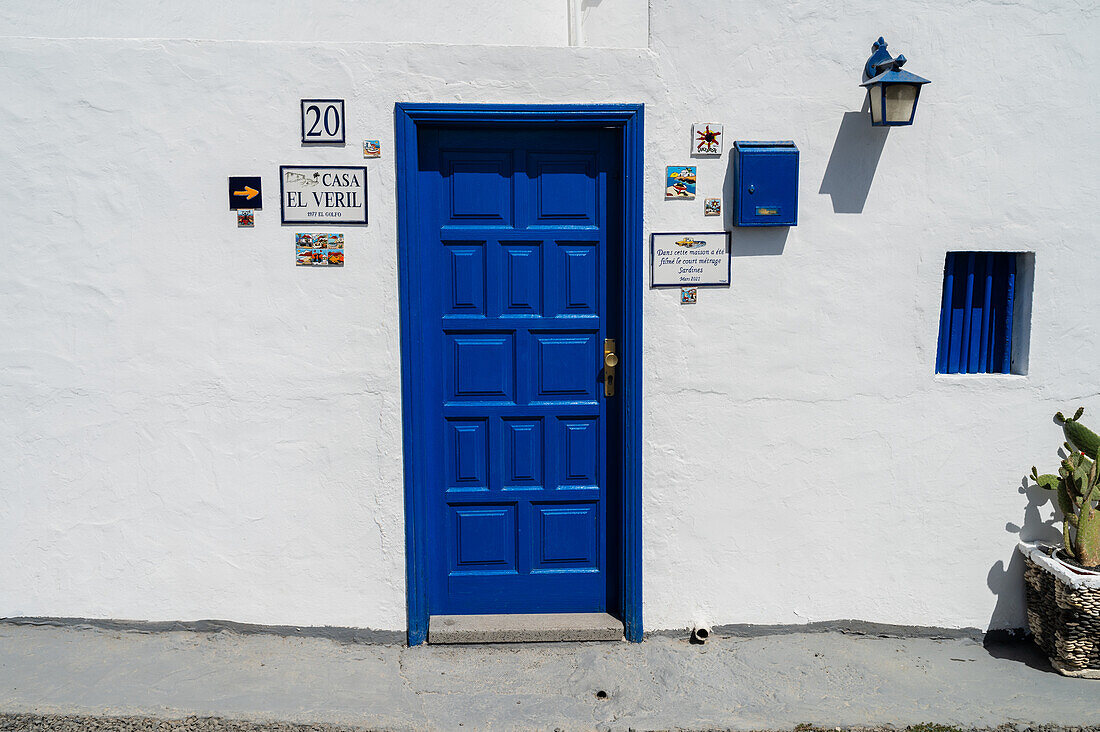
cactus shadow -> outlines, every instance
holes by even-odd
[[[1058,675],[1049,660],[1028,635],[1022,631],[1013,633],[989,633],[983,641],[983,648],[991,657],[1021,663],[1033,669]]]
[[[1023,573],[1025,563],[1014,546],[1007,560],[999,560],[993,564],[987,575],[987,586],[997,599],[988,627],[993,638],[997,638],[996,630],[1001,632],[1026,628],[1026,606]],[[1041,488],[1026,477],[1021,479],[1017,492],[1026,498],[1023,523],[1019,525],[1008,521],[1005,526],[1006,533],[1017,535],[1020,540],[1058,543],[1062,536],[1057,524],[1062,520],[1053,493]],[[986,641],[986,650],[996,657],[1021,661],[1034,668],[1053,671],[1045,657],[1029,642],[1023,645],[1016,640],[991,640]]]

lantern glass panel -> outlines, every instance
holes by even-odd
[[[917,95],[917,84],[884,84],[885,108],[885,115],[887,123],[906,123],[912,119]]]
[[[882,114],[882,104],[883,92],[881,84],[876,84],[867,88],[873,125],[879,125],[883,123]]]

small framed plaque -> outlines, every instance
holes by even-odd
[[[283,165],[280,169],[281,224],[354,225],[367,225],[367,168],[360,166],[317,166]]]
[[[303,144],[344,144],[345,136],[344,99],[301,99],[301,128]]]
[[[724,232],[651,233],[651,286],[655,288],[666,287],[681,287],[729,286],[730,282],[730,233]]]

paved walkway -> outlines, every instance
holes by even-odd
[[[1100,724],[1100,682],[1060,677],[1027,645],[1017,643],[985,647],[975,640],[873,637],[838,633],[797,633],[748,638],[713,637],[706,645],[691,645],[684,639],[655,636],[636,646],[626,642],[405,647],[341,642],[331,639],[182,631],[148,633],[77,627],[24,626],[0,623],[0,712],[152,716],[174,718],[196,715],[267,721],[344,723],[386,729],[655,729],[682,728],[789,729],[806,722],[829,727],[931,722],[963,726],[989,727],[1009,723],[1079,726]]]

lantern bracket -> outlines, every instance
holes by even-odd
[[[872,54],[867,60],[864,70],[866,79],[873,78],[886,71],[900,69],[906,62],[905,56],[900,54],[895,58],[886,50],[888,44],[882,36],[872,44]]]

